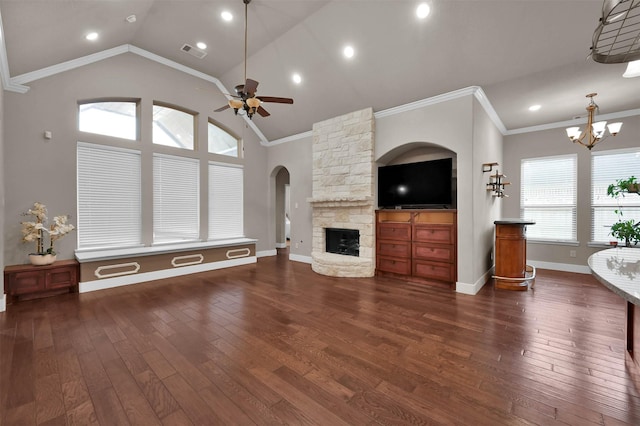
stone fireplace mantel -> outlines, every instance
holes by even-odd
[[[342,197],[338,198],[308,198],[307,201],[314,207],[354,207],[367,206],[373,204],[373,197]]]

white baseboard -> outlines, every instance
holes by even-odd
[[[277,249],[280,248],[280,249],[285,248],[287,247],[287,243],[286,242],[284,243],[276,243],[276,247]]]
[[[128,275],[91,281],[80,282],[78,287],[79,293],[83,293],[111,288],[167,278],[201,272],[209,271],[248,264],[256,263],[258,259],[254,256],[242,258],[181,267],[173,269],[167,269],[132,275]]]
[[[290,254],[289,256],[289,260],[308,264],[312,264],[312,258],[309,256],[305,256],[294,254]]]
[[[562,263],[547,262],[539,261],[534,261],[530,260],[526,262],[533,266],[537,269],[545,269],[568,272],[587,274],[591,274],[591,271],[587,265],[566,264]]]
[[[271,250],[268,250],[256,252],[256,257],[258,258],[265,257],[276,256],[277,254],[277,250],[275,249]]]
[[[477,294],[482,288],[486,283],[491,276],[493,272],[493,268],[492,268],[486,272],[474,283],[472,284],[460,282],[456,282],[456,292],[464,294],[473,295]]]
[[[6,311],[6,294],[2,294],[2,296],[0,299],[0,312],[2,312]]]

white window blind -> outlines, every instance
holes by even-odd
[[[153,208],[154,217],[153,221],[154,243],[163,243],[198,240],[199,236],[199,165],[198,160],[182,157],[154,154],[153,159],[153,193],[154,197]]]
[[[127,150],[82,143],[77,144],[77,167],[78,221],[77,232],[79,249],[132,246],[141,244],[141,164],[139,151]]]
[[[527,227],[527,235],[529,239],[548,241],[573,242],[577,240],[576,212],[577,172],[577,159],[575,155],[526,159],[522,159],[521,164],[521,217],[533,220],[537,223]]]
[[[209,239],[220,239],[244,237],[243,220],[243,170],[241,166],[229,165],[225,165],[217,163],[209,163]]]
[[[623,213],[622,220],[633,219],[640,222],[640,196],[633,194],[627,194],[617,200],[607,195],[607,189],[610,184],[614,184],[619,179],[625,179],[634,176],[640,180],[640,148],[630,150],[617,150],[592,152],[591,199],[592,213],[591,234],[592,242],[605,243],[615,239],[609,234],[611,225],[618,221],[618,217],[615,212],[616,209],[621,210]]]

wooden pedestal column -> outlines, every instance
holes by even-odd
[[[519,219],[506,219],[493,222],[496,226],[495,237],[495,275],[493,276],[496,288],[512,290],[527,290],[529,281],[527,277],[526,252],[526,225],[536,224],[535,222]]]

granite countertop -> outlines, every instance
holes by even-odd
[[[632,248],[623,247],[619,248],[613,248],[600,251],[590,256],[588,260],[588,264],[594,276],[603,284],[608,288],[626,300],[634,304],[640,305],[640,248]]]
[[[496,220],[495,219],[494,224],[499,225],[531,225],[535,224],[535,221],[519,218],[503,218],[505,219]]]

